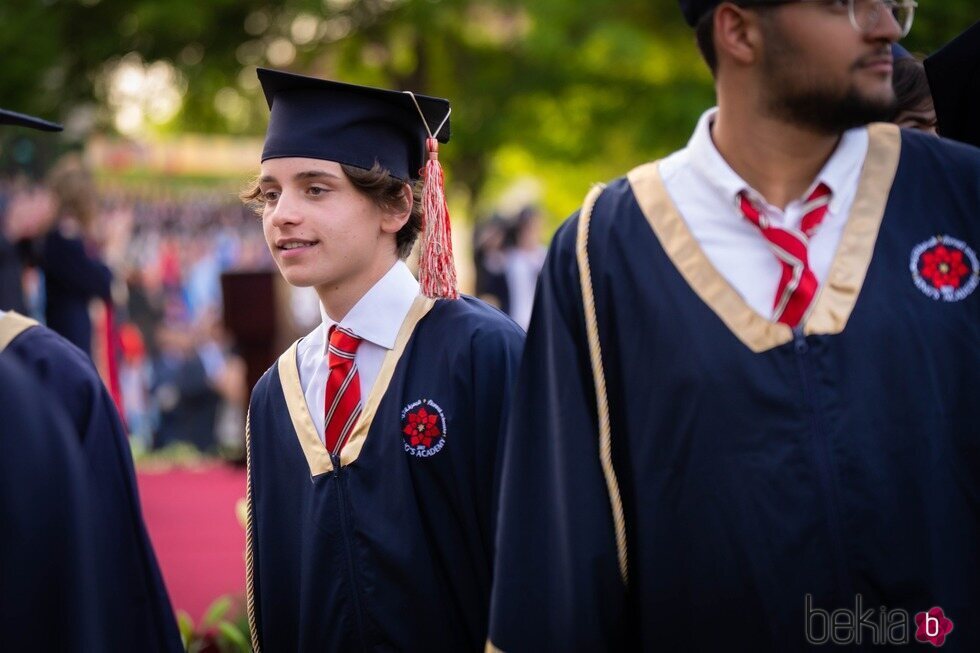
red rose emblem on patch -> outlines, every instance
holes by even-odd
[[[980,284],[980,261],[975,252],[966,242],[947,235],[939,235],[922,242],[913,248],[910,260],[910,269],[915,286],[927,296],[937,301],[956,302],[963,300],[973,293]]]
[[[416,446],[421,445],[427,448],[431,446],[433,439],[441,435],[442,433],[438,425],[439,416],[434,412],[430,414],[424,406],[416,411],[408,413],[406,417],[408,423],[403,427],[403,432],[408,438],[411,445]]]
[[[970,271],[964,259],[964,252],[958,249],[947,247],[943,245],[939,245],[923,253],[921,259],[920,275],[927,280],[936,288],[949,287],[955,289],[960,287]]]
[[[945,616],[942,608],[937,606],[927,611],[916,614],[914,620],[917,628],[915,635],[916,640],[923,643],[929,643],[936,647],[940,647],[944,645],[947,636],[954,628],[953,622]]]
[[[420,399],[405,406],[401,412],[401,428],[404,449],[407,454],[416,458],[428,458],[439,453],[445,444],[447,433],[447,425],[446,418],[441,407],[430,399]]]

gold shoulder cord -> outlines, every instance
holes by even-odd
[[[596,397],[599,426],[599,452],[601,465],[607,487],[614,524],[620,574],[624,584],[628,584],[628,564],[625,519],[618,481],[613,467],[611,449],[611,429],[608,402],[595,304],[588,253],[589,226],[594,206],[606,185],[598,184],[592,188],[586,198],[579,218],[576,251],[579,269],[588,339]]]
[[[597,319],[587,250],[590,220],[594,205],[605,188],[605,184],[598,184],[591,189],[584,202],[579,218],[576,245],[576,256],[579,268],[585,312],[585,317],[596,396],[599,422],[599,448],[600,460],[607,487],[614,524],[620,574],[624,584],[628,583],[628,563],[626,545],[625,520],[619,488],[611,457],[611,430],[608,404],[598,331]],[[505,653],[488,638],[485,644],[484,653]]]
[[[246,571],[246,608],[253,653],[260,653],[255,614],[255,599],[253,579],[254,568],[253,549],[253,529],[254,523],[252,485],[252,471],[250,459],[250,410],[246,419],[245,442],[247,475],[246,514],[246,549],[245,553]]]

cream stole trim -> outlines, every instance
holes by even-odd
[[[11,311],[0,317],[0,353],[19,335],[24,331],[40,323],[32,319]]]
[[[899,161],[901,142],[899,128],[889,124],[869,125],[869,147],[860,178],[856,196],[827,278],[822,284],[804,326],[805,334],[836,334],[842,332],[856,303],[872,257],[875,244]],[[754,311],[712,265],[696,241],[668,194],[661,178],[657,161],[640,166],[629,173],[628,178],[640,208],[668,256],[691,288],[713,311],[742,343],[757,354],[790,342],[793,336],[789,326],[772,322]]]
[[[395,369],[418,323],[434,306],[435,300],[421,296],[417,296],[400,328],[393,348],[385,355],[380,372],[362,409],[361,415],[340,454],[341,466],[349,465],[357,459],[362,448],[379,405],[387,390]],[[313,477],[333,470],[333,464],[310,415],[300,380],[297,359],[298,341],[279,357],[278,369],[283,392],[294,429]]]

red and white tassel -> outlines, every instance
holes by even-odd
[[[453,253],[449,212],[445,196],[444,175],[438,156],[439,144],[437,138],[429,138],[426,143],[428,154],[428,159],[424,169],[424,177],[422,196],[423,221],[419,271],[421,290],[425,296],[435,298],[458,299],[457,279]]]

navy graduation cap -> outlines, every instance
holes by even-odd
[[[0,109],[0,125],[10,125],[26,127],[51,132],[61,131],[64,128],[59,124],[47,121],[42,119],[8,110]]]
[[[407,92],[400,92],[321,79],[278,70],[258,68],[257,73],[271,112],[261,161],[277,158],[300,157],[331,161],[369,170],[377,163],[395,177],[408,182],[423,179],[422,200],[423,225],[420,244],[419,279],[422,293],[429,297],[455,299],[459,297],[453,253],[448,208],[445,196],[443,171],[438,159],[439,143],[449,142],[451,106],[448,100]]]
[[[315,78],[282,71],[258,68],[258,76],[271,111],[262,160],[286,157],[305,157],[332,161],[370,170],[376,162],[400,179],[418,179],[425,163],[426,145],[430,130],[438,129],[437,140],[443,143],[449,142],[449,101],[442,99]]]
[[[925,59],[924,64],[937,116],[939,135],[980,147],[980,69],[980,22],[977,22],[942,48]]]

